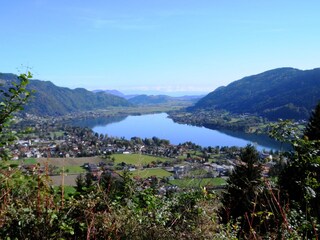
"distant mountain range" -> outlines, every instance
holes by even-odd
[[[34,96],[28,104],[24,107],[26,112],[38,115],[57,116],[75,112],[103,109],[110,107],[123,106],[133,106],[126,99],[110,94],[102,92],[94,93],[83,88],[71,89],[57,86],[49,81],[31,80],[27,88],[30,90],[35,90]],[[0,82],[3,88],[8,88],[12,82],[17,81],[17,76],[9,73],[0,73]]]
[[[243,114],[245,113],[254,114],[265,117],[271,120],[277,120],[278,118],[289,119],[307,119],[310,113],[313,109],[320,99],[320,68],[304,71],[292,68],[278,68],[255,75],[246,77],[231,83],[225,87],[221,87],[210,93],[206,96],[193,96],[173,97],[165,95],[126,95],[116,90],[101,90],[89,91],[83,88],[71,89],[57,86],[48,81],[31,80],[28,89],[36,90],[32,101],[25,106],[25,110],[30,113],[38,115],[49,115],[51,116],[62,115],[75,112],[103,109],[110,107],[124,106],[174,104],[182,106],[193,104],[193,107],[188,108],[189,111],[202,110],[223,109],[234,113]],[[1,88],[8,88],[11,83],[17,80],[17,76],[9,73],[0,73],[0,80]]]
[[[33,97],[29,103],[24,107],[24,111],[33,114],[41,116],[59,116],[76,112],[104,109],[111,107],[126,107],[140,105],[154,105],[169,104],[180,105],[178,104],[190,105],[196,102],[202,96],[194,96],[172,97],[164,95],[126,95],[116,90],[101,90],[89,91],[83,88],[70,89],[63,87],[58,87],[49,81],[31,80],[27,88],[29,90],[35,90]],[[0,80],[1,88],[5,88],[8,89],[12,83],[17,81],[17,75],[9,73],[0,73]]]
[[[189,95],[176,97],[160,94],[156,95],[138,94],[133,94],[127,95],[117,90],[112,89],[114,90],[94,90],[92,91],[96,93],[103,92],[117,96],[127,99],[130,103],[138,105],[153,105],[164,104],[172,102],[191,102],[195,103],[196,102],[200,99],[206,95]]]
[[[139,95],[129,99],[129,102],[136,105],[157,105],[161,104],[178,103],[183,103],[187,102],[194,103],[196,102],[204,96],[189,96],[173,97],[165,95]]]
[[[271,120],[276,120],[280,118],[287,119],[307,119],[310,113],[314,108],[320,99],[320,68],[305,71],[292,68],[279,68],[255,75],[246,77],[231,83],[225,87],[221,87],[210,93],[199,101],[192,107],[188,110],[211,109],[224,109],[234,113],[244,114],[245,113],[256,114],[267,118]]]
[[[114,90],[93,90],[94,93],[98,93],[102,92],[114,95],[120,97],[127,99],[127,100],[134,97],[138,96],[137,94],[131,95],[126,95],[123,93],[117,90],[113,89]]]

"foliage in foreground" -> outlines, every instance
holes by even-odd
[[[0,178],[1,185],[0,238],[21,239],[199,239],[204,237],[206,233],[205,229],[212,226],[212,222],[201,205],[213,201],[212,196],[200,191],[193,191],[165,196],[158,195],[156,191],[152,188],[143,189],[138,191],[135,183],[130,177],[125,176],[119,181],[108,182],[108,177],[102,183],[90,184],[77,189],[74,194],[64,197],[63,188],[56,192],[51,186],[46,175],[35,174],[30,176],[23,174],[12,166],[5,166],[3,163]],[[116,185],[118,188],[111,188],[110,185]]]
[[[280,236],[286,239],[302,239],[303,225],[309,224],[304,214],[294,209],[287,209],[282,205],[272,187],[267,184],[262,184],[269,193],[263,201],[253,200],[253,205],[248,207],[249,211],[220,225],[216,211],[219,203],[215,194],[211,194],[204,190],[159,195],[155,188],[150,187],[143,190],[126,172],[122,177],[117,179],[110,176],[105,176],[96,183],[85,178],[78,184],[76,192],[66,195],[63,187],[57,190],[51,187],[48,176],[39,174],[29,175],[23,174],[13,166],[2,164],[0,179],[1,198],[0,215],[0,239],[23,239],[228,239],[249,238],[258,239],[263,236],[272,239],[276,239]],[[269,201],[273,209],[263,208],[264,205],[254,206]]]
[[[222,205],[219,212],[225,230],[230,233],[234,233],[236,237],[254,239],[265,237],[269,238],[304,239],[318,238],[319,233],[320,197],[320,102],[312,115],[306,128],[303,134],[299,134],[299,131],[293,123],[287,120],[281,121],[273,126],[271,133],[273,137],[282,142],[289,143],[292,147],[292,151],[284,153],[281,157],[277,167],[278,169],[278,182],[272,184],[267,180],[262,178],[260,165],[257,152],[252,146],[247,146],[242,152],[240,156],[241,163],[237,165],[228,180],[228,184],[225,192],[223,193],[221,201]]]
[[[26,102],[30,95],[25,89],[30,75],[21,75],[21,83],[3,93],[0,106],[1,161],[0,166],[0,239],[7,239],[239,239],[304,239],[317,238],[319,233],[320,171],[320,147],[319,142],[320,104],[315,110],[303,136],[295,135],[295,129],[287,121],[281,122],[274,128],[273,134],[278,140],[290,142],[293,151],[283,155],[285,161],[280,161],[279,183],[271,183],[261,177],[261,168],[256,150],[251,146],[244,148],[240,155],[241,162],[230,176],[226,190],[222,195],[221,206],[217,214],[218,201],[215,194],[208,193],[205,189],[186,192],[170,192],[165,195],[158,194],[156,185],[145,187],[132,180],[127,171],[121,176],[106,172],[96,183],[89,175],[78,177],[76,191],[67,195],[63,186],[59,189],[52,188],[47,174],[40,174],[37,168],[32,175],[23,174],[13,163],[5,160],[10,158],[5,145],[15,140],[15,133],[7,129],[14,114]]]
[[[13,120],[14,116],[13,114],[18,111],[22,110],[22,106],[28,101],[31,96],[31,92],[26,90],[29,80],[32,76],[30,72],[26,74],[21,74],[18,78],[19,81],[16,83],[14,83],[6,89],[0,88],[0,159],[5,160],[10,160],[10,153],[7,148],[8,144],[13,143],[17,138],[16,133],[9,128]]]

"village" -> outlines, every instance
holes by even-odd
[[[236,164],[242,164],[239,160],[240,148],[236,147],[217,146],[213,147],[202,147],[190,142],[173,145],[167,140],[155,137],[143,139],[136,137],[129,139],[119,138],[101,134],[95,133],[89,128],[77,127],[66,125],[56,119],[31,119],[23,123],[24,133],[19,135],[19,140],[10,147],[13,154],[12,160],[21,162],[20,166],[24,172],[31,173],[36,170],[43,172],[47,171],[50,176],[60,176],[63,169],[60,164],[54,164],[54,162],[64,162],[67,173],[74,178],[80,174],[90,173],[96,180],[104,172],[119,172],[126,170],[132,172],[136,179],[144,178],[151,180],[151,177],[165,179],[168,184],[181,186],[178,182],[202,181],[209,186],[210,182],[223,179],[223,181],[217,181],[223,185]],[[278,151],[264,151],[259,153],[263,169],[264,176],[268,177],[271,169],[275,166],[279,155]],[[45,169],[44,159],[55,159],[51,165]],[[67,167],[71,159],[73,165],[78,165],[80,171]],[[22,159],[34,159],[31,163]],[[70,185],[76,184],[73,180]],[[16,128],[22,128],[21,124]],[[88,162],[83,162],[85,158]]]

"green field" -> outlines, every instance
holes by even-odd
[[[64,191],[65,195],[67,195],[72,194],[76,192],[76,189],[72,186],[64,186]]]
[[[171,176],[172,174],[169,172],[163,169],[159,168],[153,168],[155,169],[150,169],[136,170],[131,172],[132,174],[132,176],[138,176],[142,178],[147,178],[151,176],[155,176],[160,178],[167,177]]]
[[[62,131],[56,131],[54,132],[50,132],[50,137],[54,138],[55,137],[60,137],[64,135],[64,132]]]
[[[168,160],[167,158],[157,157],[147,155],[137,154],[114,154],[111,156],[115,158],[115,164],[121,163],[124,162],[127,164],[131,164],[137,166],[147,164],[158,161],[164,162]]]
[[[65,198],[69,196],[70,195],[74,194],[76,191],[75,187],[71,186],[64,185],[64,194]],[[60,193],[61,189],[61,186],[54,186],[55,191],[59,191]]]
[[[222,178],[205,178],[199,179],[195,178],[197,179],[178,179],[170,180],[169,184],[176,185],[181,188],[195,188],[199,187],[218,186],[224,185],[226,184],[226,180]]]
[[[79,166],[79,167],[86,163],[93,163],[97,164],[100,162],[105,161],[100,157],[84,157],[80,158],[40,158],[36,161],[42,165],[46,165],[45,164],[56,166],[59,167],[66,166],[64,167],[71,166]]]
[[[29,159],[17,160],[10,160],[5,163],[9,165],[17,166],[21,164],[29,165],[30,164],[37,164],[37,160],[34,158],[27,158]]]
[[[28,159],[24,159],[23,162],[25,164],[36,164],[37,162],[38,161],[34,158],[30,158]]]
[[[81,166],[69,165],[68,167],[68,165],[64,167],[64,171],[68,173],[83,173],[87,171],[82,167]],[[62,168],[60,168],[59,171],[62,171]]]

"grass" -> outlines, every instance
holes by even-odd
[[[101,110],[97,112],[106,116],[122,114],[129,115],[140,115],[144,114],[161,113],[165,112],[178,110],[185,107],[192,105],[192,104],[171,103],[169,104],[165,104],[148,106],[144,106],[124,107],[111,107],[106,110]]]
[[[37,160],[34,158],[27,158],[29,159],[17,160],[10,160],[7,162],[8,164],[13,166],[17,166],[21,164],[29,165],[30,164],[37,164]]]
[[[167,177],[171,176],[172,174],[169,172],[163,169],[159,168],[153,168],[155,169],[150,169],[136,170],[131,172],[132,174],[132,176],[138,176],[142,178],[147,178],[151,176],[156,176],[160,178]]]
[[[46,164],[46,163],[50,164],[54,166],[60,167],[65,166],[81,166],[86,163],[93,163],[97,164],[102,161],[104,161],[105,160],[100,157],[85,157],[81,158],[48,158],[50,159],[45,158],[41,158],[37,159],[37,163],[38,162],[42,165]]]
[[[76,184],[76,179],[78,175],[76,174],[65,174],[64,177],[63,182],[64,180],[64,186],[75,186]],[[52,181],[52,185],[55,186],[60,186],[62,183],[62,177],[61,175],[58,175],[54,176],[50,176],[50,178]]]
[[[54,137],[60,137],[64,135],[64,132],[62,131],[56,131],[54,132],[50,132],[50,136],[53,138]]]
[[[194,176],[203,175],[207,173],[208,172],[204,169],[195,169],[197,170],[193,170],[189,171],[189,175],[188,173],[189,176]]]
[[[228,122],[233,123],[239,122],[240,119],[238,118],[230,118],[232,119]]]
[[[75,187],[71,186],[64,185],[64,194],[65,198],[70,195],[75,193],[76,191]],[[57,191],[61,191],[61,186],[54,186],[54,189]]]
[[[189,153],[191,157],[202,157],[203,155],[204,154],[200,151],[196,151],[192,150],[187,152]]]
[[[37,160],[34,158],[30,158],[28,159],[24,159],[23,162],[25,164],[37,164]]]
[[[168,160],[167,158],[156,157],[147,155],[133,154],[114,154],[111,156],[115,158],[115,164],[122,163],[120,162],[124,162],[127,164],[131,164],[137,166],[147,164],[158,161],[164,162]]]
[[[186,160],[187,159],[187,155],[186,154],[184,155],[179,155],[178,158],[180,160]]]
[[[59,168],[58,172],[61,171],[63,166],[64,166],[65,173],[64,180],[64,185],[67,186],[75,186],[75,182],[77,177],[80,173],[84,173],[87,171],[80,166],[84,165],[86,163],[93,163],[97,164],[102,161],[106,161],[100,157],[85,157],[81,158],[40,158],[36,161],[42,165],[46,165],[46,164],[55,166]],[[52,181],[52,185],[57,186],[61,185],[62,181],[62,179],[61,175],[56,175],[58,176],[50,176],[50,177]]]
[[[76,192],[76,189],[72,186],[66,186],[65,184],[64,189],[64,193],[66,196],[70,194],[72,194]]]
[[[86,172],[86,170],[80,166],[70,165],[69,166],[65,166],[64,169],[65,172],[70,173],[82,173]],[[60,168],[60,171],[62,171],[62,168]]]
[[[197,178],[193,179],[178,179],[170,180],[169,183],[173,185],[176,185],[181,188],[195,188],[199,187],[218,186],[224,185],[226,184],[226,180],[222,178],[204,178],[200,179]]]

